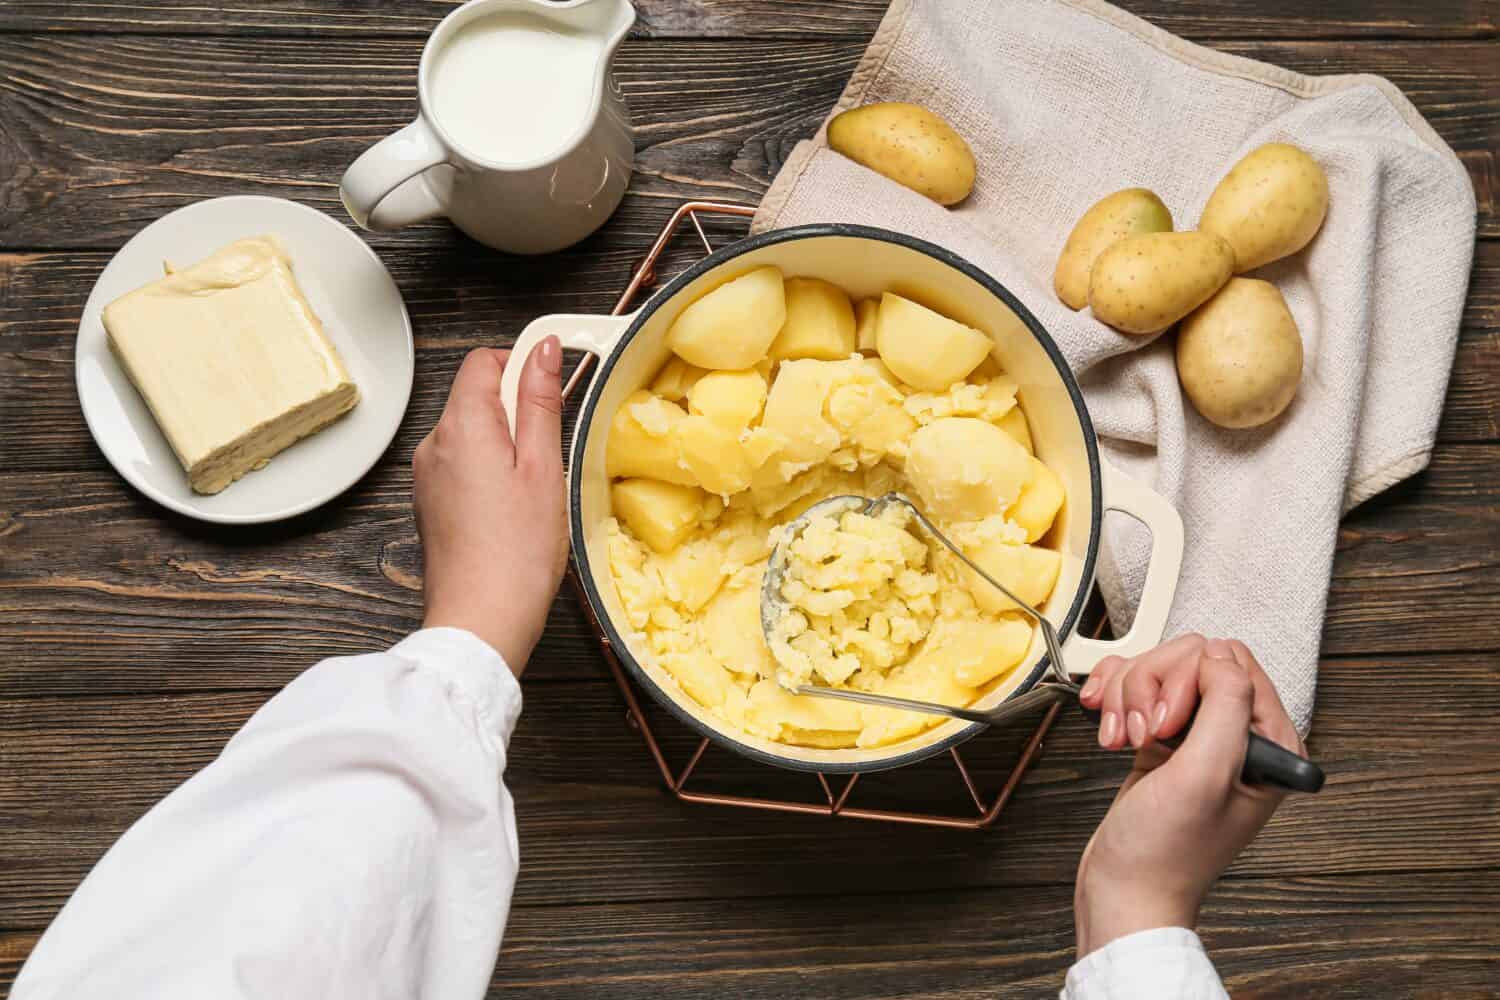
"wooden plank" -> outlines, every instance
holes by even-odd
[[[16,248],[114,247],[165,211],[202,198],[248,191],[296,198],[343,218],[335,187],[342,170],[368,145],[407,122],[415,111],[414,82],[420,38],[331,39],[98,37],[0,35],[0,132],[0,210],[0,245]],[[618,74],[632,105],[639,149],[633,199],[615,226],[631,230],[651,202],[692,196],[757,200],[796,140],[811,134],[839,94],[862,49],[859,41],[639,40],[623,46]],[[1383,73],[1408,93],[1438,131],[1465,156],[1481,194],[1483,232],[1499,235],[1491,183],[1500,109],[1500,67],[1489,42],[1412,43],[1404,46],[1324,42],[1231,42],[1223,49],[1314,73]],[[482,253],[440,223],[370,240],[377,248],[440,245],[456,255]]]
[[[150,0],[146,3],[10,0],[3,31],[94,31],[182,34],[261,34],[344,36],[425,35],[450,7],[427,0],[394,0],[356,10],[324,0],[287,0],[239,7],[207,6],[188,0]],[[1308,6],[1295,0],[1241,1],[1192,7],[1161,0],[1127,0],[1122,7],[1168,30],[1193,39],[1269,38],[1448,39],[1485,38],[1496,35],[1497,12],[1492,0],[1436,0],[1418,5],[1402,0]],[[634,34],[640,37],[870,37],[886,9],[885,0],[779,0],[773,7],[760,0],[634,0],[639,15]]]
[[[226,534],[162,512],[104,471],[7,475],[0,483],[0,655],[4,690],[12,694],[275,687],[319,658],[384,648],[418,625],[420,558],[409,510],[409,465],[403,456],[388,459],[344,499],[285,524]],[[1324,656],[1500,650],[1500,514],[1494,502],[1500,470],[1500,445],[1444,445],[1429,471],[1349,516],[1340,533],[1323,640]],[[555,608],[537,662],[537,676],[596,676],[599,656],[572,595],[565,591]]]
[[[729,907],[711,901],[513,908],[489,996],[557,997],[604,996],[626,1000],[713,996],[775,997],[814,996],[836,1000],[943,996],[1025,998],[1055,994],[1074,955],[1070,890],[1062,885],[882,896],[743,901]],[[1486,997],[1499,976],[1491,918],[1500,900],[1500,881],[1494,873],[1417,876],[1225,880],[1204,909],[1199,930],[1228,988],[1237,996],[1262,998],[1287,996]],[[8,988],[39,935],[37,931],[0,933],[0,988]]]
[[[1069,711],[997,831],[977,834],[760,813],[680,803],[666,795],[637,737],[625,727],[619,695],[604,681],[526,684],[527,708],[511,744],[509,781],[516,799],[525,859],[518,898],[525,905],[641,899],[840,894],[857,884],[893,891],[1070,882],[1081,849],[1127,766],[1124,757],[1099,752],[1083,719]],[[1480,721],[1500,714],[1500,669],[1488,658],[1438,657],[1395,662],[1335,661],[1326,664],[1311,750],[1329,769],[1330,785],[1320,797],[1292,801],[1233,870],[1248,877],[1500,868],[1500,833],[1490,821],[1500,769],[1500,736]],[[179,782],[212,760],[229,736],[266,698],[261,692],[149,696],[0,699],[0,826],[8,832],[0,863],[0,928],[25,928],[44,923],[91,864],[130,823]],[[963,789],[951,765],[940,758],[901,772],[865,777],[852,802],[963,812]],[[815,800],[812,777],[766,769],[716,748],[705,758],[694,788]],[[1027,732],[1020,727],[968,743],[964,754],[981,786],[995,789]],[[680,767],[696,742],[684,728],[665,722],[658,727],[670,759]],[[1462,851],[1433,851],[1442,842],[1463,842]],[[1432,746],[1462,746],[1462,753],[1433,754]]]
[[[383,255],[407,301],[416,333],[418,369],[413,396],[395,447],[380,466],[405,465],[413,448],[439,415],[453,372],[469,347],[509,343],[530,318],[549,312],[608,312],[648,237],[642,230],[659,228],[667,211],[665,204],[651,204],[652,222],[642,213],[639,228],[626,233],[611,227],[599,240],[608,244],[593,251],[578,251],[544,265],[536,259],[517,259],[501,267],[483,255],[459,255],[429,248],[409,248]],[[78,318],[96,276],[109,259],[105,252],[0,253],[0,451],[10,471],[61,472],[108,469],[92,444],[77,405],[73,358]],[[1440,437],[1444,442],[1488,442],[1500,438],[1500,241],[1479,242]],[[670,275],[692,255],[685,240],[664,273]],[[729,243],[741,230],[725,227],[714,233],[719,243]]]

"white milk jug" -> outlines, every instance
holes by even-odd
[[[363,152],[345,172],[339,189],[350,216],[366,230],[387,231],[442,215],[479,242],[513,253],[545,253],[573,244],[598,228],[616,208],[627,186],[634,156],[627,109],[610,67],[616,49],[636,18],[629,0],[571,0],[560,4],[539,0],[471,0],[451,12],[432,33],[424,49],[419,68],[419,115],[414,122]]]

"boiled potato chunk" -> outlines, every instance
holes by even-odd
[[[931,392],[945,392],[952,385],[966,378],[991,351],[993,344],[986,334],[957,322],[912,301],[886,292],[882,297],[877,317],[876,345],[880,358],[899,379],[915,388]]]
[[[670,599],[689,613],[698,613],[718,592],[726,577],[725,546],[716,538],[710,536],[689,541],[677,547],[660,562],[661,578]]]
[[[722,371],[707,373],[689,389],[687,395],[690,412],[706,416],[727,429],[737,432],[747,428],[760,414],[767,396],[767,386],[764,377],[755,368],[736,372]]]
[[[879,693],[964,707],[974,700],[976,692],[956,679],[951,668],[939,654],[925,650],[894,671]],[[879,746],[913,736],[936,724],[935,718],[928,714],[881,707],[865,707],[862,712],[864,727],[857,742],[860,747]]]
[[[977,418],[953,417],[938,419],[917,430],[910,439],[905,473],[922,501],[927,514],[948,522],[974,521],[1004,512],[1014,504],[1031,475],[1031,457],[1011,436],[993,424]]]
[[[1213,296],[1233,274],[1235,255],[1229,243],[1214,234],[1194,232],[1152,233],[1126,238],[1103,251],[1093,265],[1090,280],[1089,303],[1096,318],[1123,332],[1137,334],[1159,333]]]
[[[878,313],[879,301],[875,299],[864,299],[855,304],[856,330],[856,348],[862,352],[876,352],[876,320]]]
[[[1179,377],[1187,396],[1203,417],[1225,428],[1248,428],[1265,424],[1285,410],[1297,392],[1303,364],[1303,347],[1299,330],[1278,288],[1266,281],[1234,277],[1218,294],[1184,320],[1179,330],[1176,352]]]
[[[724,704],[735,686],[730,673],[714,661],[710,654],[703,650],[689,650],[664,658],[667,669],[686,693],[703,706],[713,708]]]
[[[750,691],[747,721],[757,724],[761,732],[778,729],[782,723],[804,731],[829,731],[856,732],[863,727],[859,706],[853,703],[816,697],[795,695],[780,686],[775,680],[763,679],[754,684]]]
[[[857,343],[855,315],[848,296],[837,286],[819,279],[796,277],[785,280],[785,321],[769,349],[769,357],[775,361],[810,358],[831,361],[846,358],[855,352]]]
[[[786,317],[784,283],[780,270],[773,266],[765,266],[749,272],[714,289],[688,306],[678,316],[669,329],[666,337],[669,348],[685,361],[701,368],[717,370],[739,370],[749,368],[764,359]]]
[[[668,401],[677,402],[685,398],[689,390],[707,371],[689,364],[680,358],[673,356],[663,367],[651,384],[650,391]]]
[[[827,137],[831,149],[945,206],[962,201],[972,191],[975,175],[975,160],[967,144],[944,118],[921,106],[900,102],[883,102],[845,111],[834,117],[828,126]]]
[[[662,399],[645,390],[638,390],[624,401],[613,417],[606,446],[606,472],[611,477],[645,477],[688,486],[698,485],[694,475],[679,464],[674,432],[677,425],[689,415],[679,406]]]
[[[1033,628],[1030,623],[1017,617],[1006,616],[997,620],[965,620],[954,623],[943,637],[935,656],[950,666],[954,678],[958,683],[970,687],[979,687],[1004,674],[1020,663],[1031,645]]]
[[[711,653],[722,666],[736,674],[772,677],[775,667],[762,634],[760,616],[761,587],[755,585],[723,588],[704,611],[703,634]]]
[[[1200,218],[1198,230],[1223,236],[1234,249],[1236,273],[1243,273],[1296,252],[1308,244],[1321,226],[1328,208],[1329,192],[1326,173],[1310,155],[1294,145],[1268,142],[1249,153],[1234,166],[1213,191]]]
[[[1059,299],[1072,310],[1082,309],[1088,302],[1090,272],[1097,257],[1111,245],[1127,237],[1149,233],[1172,231],[1173,222],[1170,212],[1158,196],[1145,188],[1130,188],[1110,194],[1094,204],[1080,218],[1067,239],[1058,261],[1054,276],[1054,288]]]
[[[610,488],[613,510],[635,536],[645,542],[658,553],[668,553],[677,548],[699,523],[707,495],[700,489],[647,478],[631,478],[618,481]]]
[[[1064,488],[1058,475],[1038,459],[1032,457],[1030,461],[1031,477],[1017,501],[1007,513],[1008,518],[1026,530],[1026,542],[1033,542],[1042,537],[1051,526],[1064,500]]]
[[[1025,414],[1020,406],[1015,406],[996,424],[1014,439],[1029,453],[1035,453]]]
[[[1011,544],[999,539],[992,539],[967,552],[968,556],[987,573],[1017,596],[1034,608],[1039,608],[1051,593],[1056,583],[1061,568],[1061,554],[1055,551],[1028,545]],[[976,605],[984,612],[993,613],[1018,610],[1018,606],[981,576],[964,566],[963,574]]]
[[[802,468],[822,461],[842,443],[839,431],[825,418],[824,409],[839,373],[839,366],[813,360],[786,361],[780,365],[768,395],[761,426],[782,436],[787,441],[778,458],[779,462]]]
[[[753,471],[735,433],[706,416],[689,415],[676,425],[674,435],[679,463],[690,471],[697,484],[707,491],[726,497],[749,487]]]

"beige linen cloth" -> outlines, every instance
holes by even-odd
[[[943,114],[970,143],[978,163],[977,187],[963,204],[947,210],[828,150],[823,133],[799,145],[777,176],[754,221],[758,230],[826,220],[876,225],[924,238],[965,256],[1014,292],[1060,344],[1082,385],[1107,460],[1170,498],[1184,517],[1187,548],[1167,635],[1189,630],[1244,639],[1263,663],[1302,732],[1311,722],[1321,629],[1339,519],[1351,507],[1424,468],[1431,453],[1454,352],[1472,257],[1475,223],[1474,189],[1458,159],[1390,82],[1368,75],[1309,77],[1190,44],[1098,0],[895,0],[834,111],[875,101],[912,100]],[[1175,375],[1172,339],[1128,337],[1058,303],[1050,281],[1058,252],[1077,217],[1093,202],[1116,189],[1144,185],[1162,196],[1180,229],[1192,228],[1213,186],[1240,156],[1267,141],[1290,141],[1309,151],[1328,173],[1332,200],[1324,227],[1307,249],[1255,273],[1279,286],[1301,330],[1306,355],[1299,395],[1287,413],[1264,429],[1234,432],[1209,426],[1186,402]],[[1149,535],[1122,515],[1108,518],[1098,577],[1115,624],[1129,621],[1144,573]]]

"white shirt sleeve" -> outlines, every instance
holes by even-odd
[[[1169,927],[1138,932],[1115,940],[1078,961],[1068,972],[1060,1000],[1228,1000],[1228,994],[1195,933],[1187,928]]]
[[[512,801],[502,781],[507,745],[522,705],[519,685],[497,652],[467,631],[432,629],[417,632],[386,653],[326,660],[304,673],[260,709],[211,763],[137,821],[94,868],[39,942],[14,986],[13,1000],[52,998],[475,998],[483,996],[490,980],[519,863]]]

